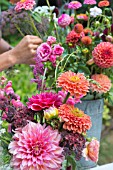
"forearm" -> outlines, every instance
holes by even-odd
[[[1,54],[9,50],[11,47],[5,40],[1,39],[0,42],[0,54]]]
[[[3,71],[3,70],[8,68],[16,64],[17,62],[15,58],[12,54],[11,52],[13,50],[8,51],[2,54],[0,54],[0,72]]]

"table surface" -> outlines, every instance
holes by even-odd
[[[108,164],[96,167],[97,168],[93,168],[90,170],[113,170],[113,163],[109,163],[111,164]]]

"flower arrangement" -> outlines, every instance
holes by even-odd
[[[47,1],[48,7],[44,7],[48,13],[45,14],[41,7],[39,7],[33,10],[35,4],[34,0],[22,0],[16,3],[15,8],[17,15],[25,11],[28,15],[32,31],[27,33],[28,29],[22,30],[21,25],[14,24],[22,36],[30,33],[42,37],[44,42],[37,48],[36,55],[34,58],[36,64],[32,66],[33,68],[34,78],[30,81],[37,83],[37,94],[29,97],[25,105],[20,101],[20,97],[14,93],[12,86],[12,82],[5,79],[5,77],[1,77],[0,98],[1,121],[0,124],[1,127],[0,136],[1,145],[3,149],[3,157],[5,164],[9,164],[15,170],[25,170],[30,169],[45,170],[57,170],[70,168],[75,169],[76,167],[76,161],[80,160],[82,156],[89,160],[96,162],[98,161],[99,143],[95,137],[91,138],[87,137],[87,131],[91,128],[92,124],[90,116],[86,115],[83,111],[75,107],[75,103],[81,102],[81,100],[102,98],[104,97],[110,99],[110,94],[112,75],[111,75],[113,63],[113,41],[112,34],[113,30],[111,25],[112,17],[105,15],[111,11],[106,7],[110,6],[108,1],[100,1],[97,6],[93,7],[96,3],[96,0],[84,0],[84,4],[77,1],[73,1],[64,5],[63,14],[58,15],[58,10],[54,7],[50,7],[49,1]],[[48,17],[48,22],[47,29],[43,33],[43,35],[37,30],[36,23],[42,24],[41,17]],[[85,14],[77,13],[79,9],[84,5],[89,7]]]

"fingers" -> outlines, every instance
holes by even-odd
[[[29,45],[29,43],[30,43],[39,45],[40,43],[41,45],[42,41],[39,37],[31,35],[29,35],[25,36],[26,43],[27,41]]]

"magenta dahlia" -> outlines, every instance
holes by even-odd
[[[67,14],[62,14],[58,19],[58,25],[63,28],[64,28],[70,24],[71,22],[71,17]]]
[[[9,151],[13,156],[11,163],[11,167],[12,166],[14,170],[57,170],[61,169],[61,165],[64,159],[62,155],[63,150],[64,149],[59,146],[59,143],[61,139],[61,137],[57,130],[52,130],[52,128],[48,126],[48,127],[45,128],[45,127],[38,123],[38,124],[31,122],[30,121],[25,127],[21,129],[17,129],[13,137],[13,141],[9,144]]]
[[[46,92],[44,93],[38,94],[35,96],[31,96],[33,97],[29,98],[29,102],[27,103],[28,107],[29,108],[35,111],[38,111],[49,108],[49,107],[53,106],[58,108],[61,104],[62,103],[61,99],[58,95],[58,94],[50,92]]]
[[[112,44],[109,42],[102,42],[96,46],[92,52],[94,63],[95,61],[95,64],[102,68],[108,68],[112,66],[113,66],[113,44]]]

